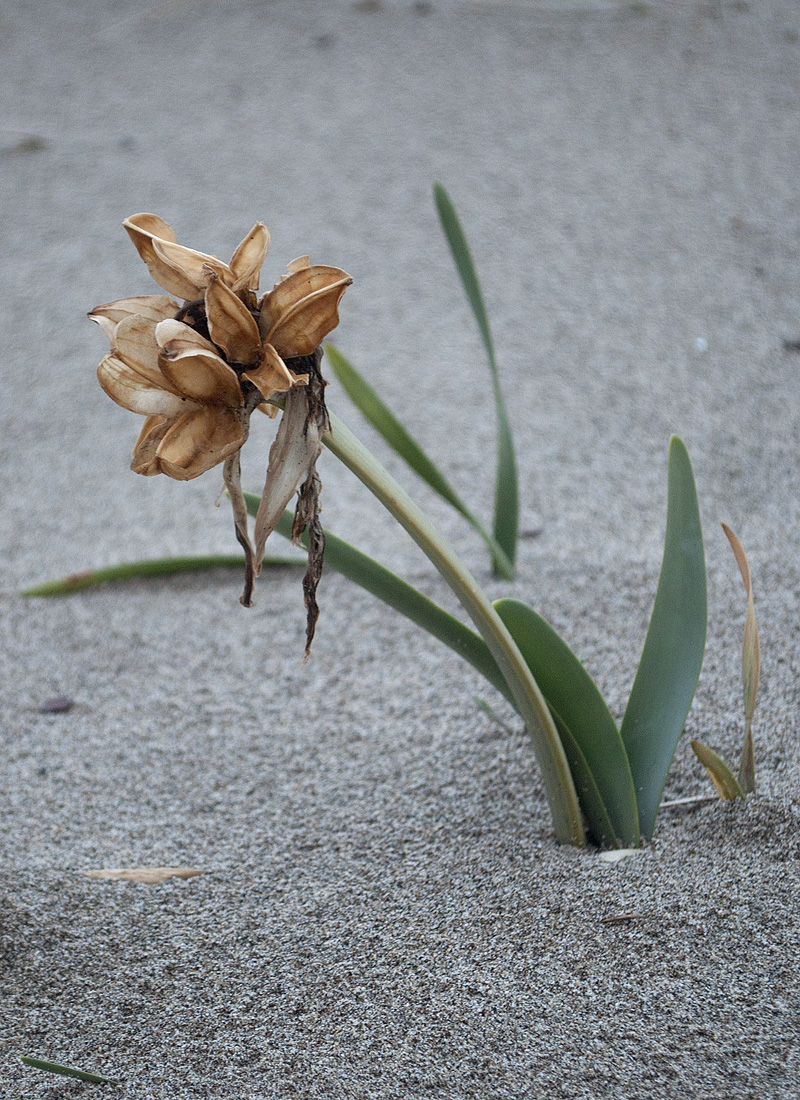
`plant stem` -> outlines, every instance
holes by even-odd
[[[487,597],[452,549],[408,495],[339,419],[331,413],[331,430],[323,434],[322,441],[369,489],[411,536],[432,562],[458,598],[489,648],[513,695],[516,706],[527,727],[542,774],[557,838],[562,843],[584,846],[585,838],[580,809],[568,764],[547,704],[517,646]]]

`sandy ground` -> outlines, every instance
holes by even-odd
[[[120,1077],[131,1100],[501,1098],[797,1098],[800,1072],[797,896],[800,849],[798,686],[800,356],[783,344],[799,338],[800,20],[796,3],[475,3],[86,0],[9,1],[0,10],[2,246],[2,700],[0,1097],[30,1100],[76,1097],[92,1087],[22,1067],[18,1055],[30,1054]],[[534,602],[579,652],[619,716],[635,672],[660,564],[668,436],[679,432],[692,454],[705,523],[710,589],[709,647],[698,694],[668,781],[667,798],[709,792],[687,739],[697,735],[734,759],[740,742],[741,583],[718,521],[737,529],[751,558],[763,649],[762,696],[756,724],[759,794],[743,806],[663,810],[652,844],[619,864],[556,846],[530,744],[508,707],[451,653],[332,572],[322,580],[323,614],[311,662],[302,666],[303,606],[296,570],[265,575],[252,611],[238,606],[240,577],[230,572],[101,588],[58,601],[20,599],[20,588],[74,570],[142,557],[235,550],[216,472],[184,485],[127,470],[138,419],[109,402],[93,378],[105,341],[84,315],[95,304],[155,289],[119,224],[128,213],[152,209],[174,225],[182,242],[226,257],[257,218],[273,231],[265,285],[302,252],[353,273],[336,339],[484,516],[490,515],[494,432],[485,362],[430,201],[434,177],[448,185],[469,234],[485,288],[518,445],[526,538],[515,584],[492,581],[481,541],[387,453],[333,384],[328,398],[430,512],[492,595],[511,593]],[[448,605],[453,603],[424,557],[329,454],[323,460],[325,523]],[[86,869],[144,865],[195,865],[204,875],[157,886],[91,881]],[[248,446],[244,483],[260,488],[271,430],[265,421]],[[482,693],[510,726],[499,727],[475,706]],[[39,713],[55,695],[76,701],[69,713]]]

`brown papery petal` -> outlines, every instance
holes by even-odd
[[[111,341],[117,324],[127,316],[140,315],[156,323],[175,314],[180,308],[179,303],[172,298],[154,295],[129,298],[101,305],[89,312],[88,317],[100,326]]]
[[[171,226],[159,217],[151,213],[142,212],[131,216],[123,221],[123,225],[132,237],[138,250],[139,246],[133,236],[134,232],[138,239],[157,237],[172,242],[176,241],[176,236]]]
[[[265,345],[262,352],[263,356],[261,364],[255,369],[243,373],[243,377],[252,382],[260,391],[264,397],[268,397],[277,392],[283,392],[289,389],[294,385],[307,382],[308,376],[294,376],[271,345]]]
[[[155,325],[145,317],[135,314],[122,319],[116,327],[113,340],[113,353],[134,369],[155,388],[176,392],[161,370],[159,364],[160,349],[156,340]]]
[[[154,388],[151,383],[133,368],[113,355],[109,355],[102,360],[98,368],[98,381],[107,394],[118,404],[130,411],[149,416],[175,417],[188,409],[198,409],[198,404],[164,389]]]
[[[210,335],[215,344],[222,348],[228,360],[238,364],[256,364],[260,358],[261,344],[258,326],[252,315],[232,290],[216,277],[211,276],[205,295],[206,313]]]
[[[146,476],[153,476],[162,472],[156,456],[157,448],[170,426],[171,421],[161,416],[151,416],[146,419],[133,450],[131,468],[134,472]]]
[[[162,472],[177,480],[191,480],[217,465],[242,447],[246,434],[239,416],[230,409],[207,408],[181,416],[169,429],[158,448],[157,453]]]
[[[338,324],[338,303],[352,278],[340,269],[315,265],[292,274],[269,294],[262,306],[260,326],[264,342],[272,344],[284,359],[311,354],[321,342]]]
[[[160,348],[164,349],[169,346],[173,351],[202,350],[217,354],[215,346],[194,328],[182,322],[172,319],[159,322],[155,328],[155,338]]]
[[[113,343],[113,337],[117,322],[112,320],[97,310],[93,310],[87,314],[88,318],[99,325],[111,343]]]
[[[126,317],[132,315],[142,316],[156,324],[168,318],[172,318],[181,308],[179,303],[169,296],[149,295],[128,298],[101,305],[92,310],[88,316],[99,324],[102,318],[106,318],[117,324]]]
[[[301,256],[291,261],[287,266],[287,273],[281,276],[279,280],[275,283],[276,286],[285,281],[290,275],[302,270],[307,269],[310,265],[310,260],[309,256]]]
[[[179,266],[158,253],[157,245],[171,246],[175,241],[175,234],[166,222],[152,214],[137,214],[123,222],[124,227],[156,282],[170,293],[184,299],[193,300],[200,296],[200,288]]]
[[[229,265],[233,276],[233,282],[232,287],[237,294],[242,288],[254,291],[258,290],[260,271],[268,250],[270,242],[270,232],[262,222],[258,222],[240,244],[235,251]]]
[[[169,348],[162,353],[161,368],[166,378],[176,390],[199,403],[237,408],[243,405],[242,393],[236,374],[217,354],[193,349],[175,353]]]
[[[215,272],[226,281],[233,281],[229,267],[214,256],[193,250],[172,242],[154,240],[153,245],[157,257],[181,272],[183,276],[195,287],[194,298],[200,298],[207,285],[210,273]]]

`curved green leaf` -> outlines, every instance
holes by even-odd
[[[455,508],[475,529],[489,548],[498,572],[504,579],[514,579],[514,568],[503,548],[472,513],[440,471],[355,367],[333,345],[326,345],[326,354],[339,383],[362,414],[381,435],[384,439],[430,487]]]
[[[516,642],[542,691],[554,716],[572,772],[577,793],[591,833],[597,843],[623,847],[637,847],[641,843],[634,786],[628,761],[617,726],[591,677],[567,644],[541,616],[526,604],[514,599],[501,599],[493,605]]]
[[[519,494],[517,468],[510,425],[501,389],[494,346],[482,293],[468,243],[453,203],[443,185],[437,181],[434,185],[434,198],[441,225],[483,340],[491,370],[497,422],[498,444],[494,510],[494,536],[513,565],[516,560],[519,520]],[[494,561],[493,566],[496,575],[501,575],[499,563]]]
[[[705,646],[707,614],[705,564],[701,524],[693,473],[688,453],[680,438],[673,436],[669,448],[668,501],[665,545],[659,582],[645,644],[620,731],[630,763],[638,803],[641,833],[648,840],[652,835],[666,777],[698,683]]]

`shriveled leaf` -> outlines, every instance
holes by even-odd
[[[708,774],[721,800],[726,801],[745,797],[743,790],[733,772],[721,757],[706,745],[698,740],[692,739],[690,743],[693,750]]]
[[[620,731],[630,764],[639,810],[641,836],[651,838],[666,777],[698,683],[705,645],[707,613],[705,564],[701,524],[694,479],[688,452],[679,437],[672,437],[669,452],[668,499],[665,545],[659,582],[650,623],[638,669]]]
[[[308,416],[307,387],[296,387],[288,392],[278,432],[270,450],[266,482],[256,517],[254,537],[257,563],[261,561],[267,539],[275,528],[286,507],[308,476],[321,452],[321,433],[315,422]]]
[[[512,435],[501,387],[494,346],[482,293],[468,243],[453,203],[442,184],[437,181],[434,185],[434,198],[441,225],[484,343],[491,372],[498,432],[493,534],[513,566],[516,560],[519,520],[519,494],[517,468]],[[502,575],[500,562],[495,561],[493,567],[496,575]]]
[[[60,1064],[29,1056],[20,1056],[20,1061],[25,1065],[57,1075],[78,1079],[88,1083],[105,1084],[120,1086],[122,1081],[106,1077],[87,1071],[65,1066]]]
[[[436,465],[431,461],[417,442],[388,408],[375,391],[357,370],[335,347],[328,345],[326,349],[328,360],[340,384],[361,413],[395,451],[429,486],[456,509],[475,529],[491,551],[499,574],[506,579],[513,579],[514,569],[503,548],[472,513]]]
[[[570,765],[577,794],[591,834],[597,844],[618,847],[639,846],[640,840],[636,800],[631,772],[619,731],[600,693],[586,669],[567,644],[547,622],[526,604],[514,599],[501,599],[493,606],[513,637],[551,709]]]
[[[742,649],[742,670],[745,719],[745,736],[739,770],[739,783],[746,793],[754,793],[756,788],[754,750],[752,731],[752,725],[758,694],[760,675],[760,646],[749,564],[744,550],[739,539],[729,527],[723,523],[722,527],[729,541],[739,566],[747,595],[747,607]]]
[[[338,572],[405,616],[446,645],[475,668],[513,704],[514,699],[484,640],[453,616],[381,564],[325,529],[325,566]],[[274,530],[287,539],[292,539],[294,518],[290,510],[286,510]],[[244,493],[249,514],[256,516],[260,501],[257,495]],[[301,544],[308,549],[308,533],[301,537]]]
[[[140,867],[138,868],[121,868],[92,870],[84,872],[87,877],[98,879],[136,882],[148,884],[159,884],[172,878],[187,879],[201,875],[205,872],[201,868],[184,867]]]

